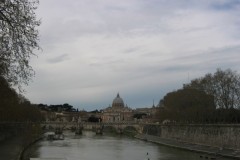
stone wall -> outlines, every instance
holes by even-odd
[[[221,148],[225,148],[236,149],[240,150],[240,125],[146,125],[143,131],[144,133],[161,137],[161,138],[172,139],[179,141],[203,145],[212,146]]]

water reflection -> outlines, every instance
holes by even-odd
[[[68,160],[124,160],[148,160],[146,159],[155,160],[180,160],[178,159],[187,160],[201,160],[200,156],[201,154],[178,149],[168,147],[156,144],[149,142],[142,141],[140,140],[119,135],[97,135],[93,132],[83,132],[83,135],[79,136],[75,136],[74,133],[67,132],[64,140],[50,141],[44,140],[39,142],[31,147],[26,153],[25,160],[29,160],[29,157],[54,158],[65,158]]]

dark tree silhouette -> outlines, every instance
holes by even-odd
[[[162,121],[166,119],[173,120],[171,121],[186,122],[202,122],[206,120],[208,116],[207,116],[209,112],[213,112],[215,109],[214,103],[213,96],[207,95],[205,92],[194,89],[181,89],[176,91],[168,93],[161,101],[162,105],[159,110],[158,112],[158,116],[161,120]]]
[[[23,122],[30,121],[34,122],[43,120],[42,119],[42,115],[41,117],[40,111],[37,107],[31,104],[29,100],[28,100],[22,95],[17,94],[17,92],[12,88],[10,86],[6,80],[5,81],[4,77],[0,76],[0,122],[2,121],[7,122],[5,121],[12,122]]]

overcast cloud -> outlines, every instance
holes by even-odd
[[[207,73],[216,71],[216,68],[228,69],[239,71],[240,67],[240,0],[234,0],[123,0],[119,1],[113,0],[40,0],[37,16],[42,20],[42,24],[39,28],[42,51],[36,51],[39,57],[33,57],[32,65],[36,72],[33,82],[26,88],[26,96],[34,103],[57,104],[68,103],[78,108],[87,110],[102,109],[109,105],[118,92],[128,106],[133,108],[151,106],[154,98],[156,104],[166,93],[180,88],[191,79],[203,76]]]

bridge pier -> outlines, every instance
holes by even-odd
[[[63,133],[63,129],[59,127],[60,128],[56,128],[55,130],[55,134],[62,134]]]
[[[95,130],[96,134],[103,134],[103,130],[104,126],[100,124],[95,126]]]
[[[123,129],[119,128],[117,130],[118,135],[119,134],[123,134]]]
[[[97,128],[96,130],[96,134],[101,135],[99,134],[103,134],[103,130],[101,128]]]
[[[76,135],[82,135],[83,126],[78,124],[78,125],[75,132]]]

